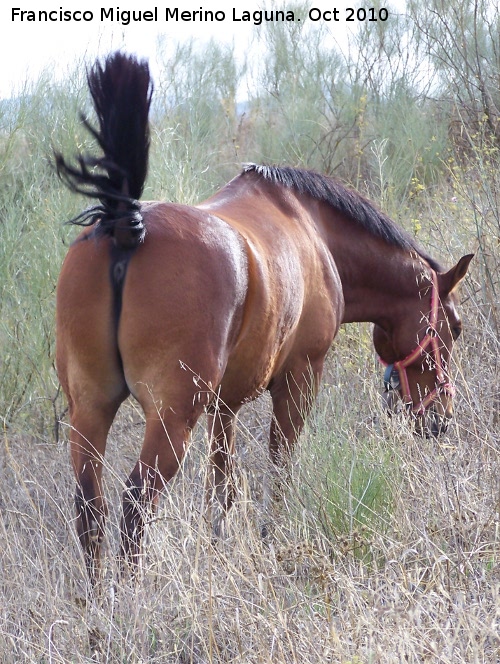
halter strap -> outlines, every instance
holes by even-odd
[[[431,307],[429,318],[429,324],[426,334],[414,350],[404,358],[389,365],[382,360],[380,361],[387,367],[385,375],[386,389],[395,389],[392,385],[391,376],[395,370],[399,376],[399,387],[401,391],[403,401],[408,404],[412,403],[410,388],[406,369],[420,358],[430,345],[429,354],[433,357],[436,375],[436,387],[418,403],[412,407],[412,412],[417,415],[423,415],[430,404],[443,392],[451,396],[456,392],[452,383],[447,380],[442,361],[437,331],[437,323],[439,303],[439,296],[436,272],[432,271],[432,278]]]

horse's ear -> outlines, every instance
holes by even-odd
[[[445,273],[438,274],[439,292],[442,298],[453,292],[464,278],[474,254],[469,254],[462,257],[455,266]]]

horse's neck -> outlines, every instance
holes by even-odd
[[[420,298],[419,274],[425,269],[420,258],[405,250],[392,246],[351,222],[337,218],[328,220],[327,229],[327,242],[338,269],[342,283],[345,303],[344,323],[353,322],[372,322],[387,327],[391,325],[391,318],[414,298]]]

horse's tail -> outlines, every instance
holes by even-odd
[[[103,152],[100,157],[78,154],[76,165],[68,164],[59,152],[55,154],[55,162],[58,174],[71,190],[99,200],[100,204],[93,206],[71,221],[75,224],[87,226],[95,225],[95,234],[113,237],[118,246],[124,248],[134,248],[143,240],[145,232],[139,200],[142,194],[147,173],[150,138],[148,117],[153,87],[147,62],[117,52],[107,57],[102,66],[98,61],[86,75],[98,121],[97,130],[82,116],[83,123],[97,141]]]

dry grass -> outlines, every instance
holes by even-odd
[[[343,332],[330,362],[319,404],[301,441],[290,487],[280,512],[270,516],[262,513],[262,481],[266,471],[267,402],[248,409],[241,424],[238,450],[239,500],[228,520],[226,537],[214,546],[202,513],[206,439],[200,427],[182,471],[169,488],[157,517],[149,527],[140,579],[115,585],[119,495],[123,481],[136,457],[142,430],[141,417],[132,403],[125,407],[113,430],[109,446],[106,480],[110,509],[103,599],[98,603],[89,599],[83,564],[74,530],[72,503],[73,483],[65,444],[5,432],[1,446],[0,661],[4,664],[23,662],[175,662],[196,664],[222,662],[334,662],[366,664],[370,662],[495,662],[500,660],[499,616],[500,601],[498,509],[499,491],[498,383],[493,365],[478,361],[488,353],[497,354],[486,328],[472,325],[459,350],[456,366],[469,368],[460,379],[456,420],[451,432],[439,441],[415,438],[403,422],[379,419],[372,358],[364,325]],[[260,524],[270,519],[273,527],[269,541],[260,537]],[[468,310],[469,325],[474,322],[472,305]]]

